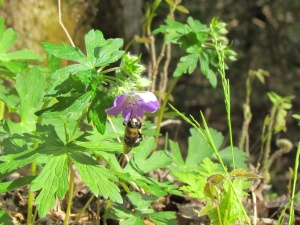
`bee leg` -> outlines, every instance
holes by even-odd
[[[134,144],[133,147],[136,147],[140,145],[140,139],[137,139]]]
[[[139,131],[138,135],[139,141],[142,141],[143,139],[143,137],[141,133]]]
[[[126,126],[127,126],[127,122],[128,121],[124,120],[123,125]]]

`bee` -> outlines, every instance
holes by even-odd
[[[135,147],[139,146],[140,142],[141,141],[143,140],[141,132],[142,124],[141,120],[138,118],[133,118],[128,121],[124,121],[123,125],[126,126],[124,135],[123,152],[126,154],[131,151],[132,148]]]

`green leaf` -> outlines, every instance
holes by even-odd
[[[36,112],[36,115],[41,116],[45,118],[54,118],[69,119],[76,120],[81,116],[83,112],[86,108],[92,96],[93,91],[90,91],[83,94],[79,94],[69,97],[58,97],[57,99],[59,102],[50,107],[47,108]]]
[[[176,69],[173,74],[174,77],[178,77],[185,73],[191,74],[195,69],[197,65],[198,59],[198,55],[195,53],[191,54],[189,54],[185,56],[181,57],[179,62],[177,65]]]
[[[98,52],[100,48],[103,44],[105,41],[105,40],[101,31],[91,29],[85,36],[85,41],[87,56],[92,63],[92,65],[95,65]]]
[[[96,154],[101,154],[101,152],[118,153],[122,153],[123,151],[123,147],[122,143],[120,143],[115,139],[120,136],[119,135],[113,132],[105,132],[102,136],[99,132],[95,130],[92,135],[85,136],[83,141],[79,139],[75,142],[77,146],[78,145],[83,147],[89,149],[89,151],[95,151]]]
[[[150,220],[156,224],[157,225],[178,225],[178,221],[176,216],[174,212],[170,212],[167,211],[163,212],[155,212],[150,214],[149,216]]]
[[[132,150],[133,156],[129,163],[131,165],[129,166],[125,167],[124,172],[130,172],[127,170],[133,170],[133,171],[137,170],[144,174],[155,170],[159,168],[163,168],[171,164],[172,160],[168,153],[165,151],[156,151],[149,157],[148,157],[152,150],[155,149],[155,142],[153,137],[148,137],[143,140],[140,145]]]
[[[111,106],[112,98],[106,93],[102,91],[97,91],[96,94],[93,99],[88,111],[88,120],[89,122],[92,121],[94,125],[101,134],[104,134],[106,126],[106,121],[107,115],[105,112],[105,110]]]
[[[16,51],[4,54],[0,54],[0,61],[5,61],[5,62],[13,60],[35,60],[42,61],[43,59],[43,57],[38,55],[32,50],[27,49],[23,49],[23,50]]]
[[[2,163],[0,163],[0,174],[9,173],[10,173],[16,170],[17,169],[22,167],[30,163],[34,160],[39,156],[38,151],[34,149],[28,149],[28,150],[20,152],[21,153],[9,155],[4,155],[0,157],[0,161],[2,161]]]
[[[182,155],[180,151],[179,144],[174,142],[171,140],[169,140],[171,150],[173,154],[173,162],[179,167],[183,167],[185,165]]]
[[[0,225],[14,225],[13,220],[4,210],[0,209]],[[0,22],[1,23],[1,19]],[[0,25],[1,27],[1,24]]]
[[[213,70],[210,65],[210,62],[212,59],[208,57],[208,55],[203,51],[202,51],[199,56],[200,64],[200,69],[202,73],[206,76],[212,86],[215,88],[217,84],[217,76]]]
[[[1,99],[10,110],[15,109],[17,108],[17,104],[19,104],[19,99],[17,95],[15,95],[10,93],[14,91],[13,90],[8,88],[3,82],[5,81],[1,80],[0,81],[0,101]]]
[[[62,199],[67,191],[68,189],[68,158],[67,154],[62,154],[60,155],[56,155],[52,157],[39,174],[36,179],[32,182],[31,189],[32,191],[36,191],[42,189],[37,197],[35,202],[38,206],[38,212],[40,217],[44,217],[51,208],[53,208],[56,200],[56,196]]]
[[[69,60],[78,62],[82,64],[86,64],[88,62],[85,55],[84,54],[81,50],[76,47],[73,47],[64,43],[62,44],[64,45],[59,45],[46,42],[42,42],[41,44],[45,49],[47,52],[59,58],[61,58]]]
[[[89,156],[76,152],[72,152],[70,155],[74,164],[75,164],[81,177],[84,182],[91,190],[96,197],[101,193],[105,199],[110,198],[113,202],[122,203],[123,201],[122,197],[121,197],[119,188],[114,182],[119,180],[114,176],[111,171],[107,169]]]
[[[18,38],[17,34],[16,34],[12,28],[9,28],[5,30],[4,20],[1,17],[0,30],[0,55],[7,52],[16,41]]]
[[[31,183],[35,176],[28,176],[24,177],[11,181],[0,183],[0,193],[4,193],[10,191],[23,187]]]
[[[26,49],[8,53],[7,52],[13,45],[16,41],[18,37],[17,35],[12,28],[10,28],[6,29],[3,18],[0,18],[0,61],[4,62],[8,62],[12,60],[38,60],[42,61],[43,57],[39,56],[34,53],[34,51]]]
[[[235,165],[236,168],[241,168],[245,170],[249,170],[248,166],[247,165],[248,156],[247,156],[246,152],[236,147],[233,148],[234,151]],[[221,158],[225,165],[227,165],[233,167],[232,160],[232,153],[230,145],[222,150],[219,151],[219,154]]]
[[[21,125],[26,128],[29,132],[35,130],[35,125],[37,120],[37,116],[34,113],[42,107],[44,94],[47,83],[46,82],[46,78],[40,71],[37,67],[33,67],[26,76],[21,76],[23,75],[18,74],[16,78],[16,89],[20,97],[21,106],[20,109]]]
[[[6,62],[2,62],[3,64],[6,68],[7,69],[12,73],[13,73],[13,77],[15,77],[15,74],[19,73],[23,73],[21,72],[26,68],[28,64],[26,62],[14,61],[8,61]]]
[[[127,196],[130,200],[133,205],[134,205],[135,209],[139,211],[139,213],[150,213],[154,212],[154,210],[149,208],[151,205],[151,203],[158,199],[156,198],[158,197],[151,196],[144,194],[140,194],[136,192],[132,192],[128,194],[127,195]]]
[[[172,43],[177,43],[177,40],[184,35],[190,31],[189,27],[177,21],[169,19],[168,19],[166,20],[165,21],[166,25],[162,25],[157,29],[152,32],[154,35],[160,33],[164,33],[165,35],[165,42],[167,43],[174,42]]]
[[[86,69],[87,68],[80,64],[72,64],[55,71],[52,75],[51,73],[51,80],[50,85],[46,92],[48,96],[52,96],[55,97],[61,94],[62,89],[64,89],[64,87],[66,80],[69,78],[70,74],[75,75],[79,72]],[[62,92],[65,93],[69,93],[67,92]]]
[[[188,154],[186,158],[186,162],[185,162],[188,167],[193,168],[197,167],[202,160],[206,158],[211,156],[214,152],[212,148],[206,139],[194,128],[193,127],[190,131],[192,135],[189,139],[189,141]],[[217,148],[219,148],[222,143],[223,139],[223,137],[221,133],[216,131],[216,130],[210,128],[209,130],[213,140],[216,147]]]
[[[110,64],[111,63],[115,62],[119,59],[121,58],[124,53],[124,51],[120,51],[119,49],[123,44],[123,40],[118,38],[116,39],[110,39],[106,40],[102,47],[100,48],[96,58],[96,62],[95,66],[98,67],[104,67]]]
[[[49,68],[51,73],[52,73],[59,69],[61,64],[61,60],[53,55],[52,54],[48,54],[47,61],[48,68]]]

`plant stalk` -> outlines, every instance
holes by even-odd
[[[177,77],[173,79],[171,84],[162,102],[162,104],[160,108],[158,118],[156,131],[159,133],[160,132],[161,124],[163,117],[164,112],[166,107],[166,105],[171,94],[177,83],[179,79],[179,77]],[[155,140],[157,144],[158,142],[158,138],[159,138],[157,135]]]
[[[290,212],[291,215],[290,215],[288,224],[290,225],[294,224],[294,204],[295,194],[297,179],[299,163],[300,149],[300,143],[299,141],[297,151],[295,159],[295,164],[293,176],[293,185],[291,197]]]
[[[267,136],[264,150],[263,161],[263,170],[262,168],[264,179],[265,177],[264,182],[265,184],[269,182],[270,180],[270,175],[268,170],[269,166],[269,160],[271,148],[272,133],[274,121],[277,109],[277,108],[276,104],[271,110],[269,122],[267,130]]]
[[[31,189],[29,188],[28,198],[28,202],[27,217],[27,225],[32,225],[34,221],[33,222],[33,217],[32,212],[33,208],[34,192],[29,190]],[[30,175],[35,176],[36,174],[36,166],[37,160],[34,160],[31,164],[30,171]],[[36,148],[38,144],[35,140],[35,142],[34,144]]]
[[[74,190],[74,172],[72,167],[72,163],[69,157],[68,159],[69,175],[69,189],[68,194],[69,192],[68,199],[66,214],[65,219],[63,225],[67,225],[69,220],[71,210],[73,194]]]

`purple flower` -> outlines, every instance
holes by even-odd
[[[153,93],[149,92],[136,92],[138,93],[130,94],[123,94],[115,99],[114,102],[114,106],[106,110],[106,113],[112,115],[116,116],[122,112],[122,115],[126,122],[132,118],[141,118],[144,116],[144,112],[152,113],[156,111],[159,107],[159,103],[156,97]]]

